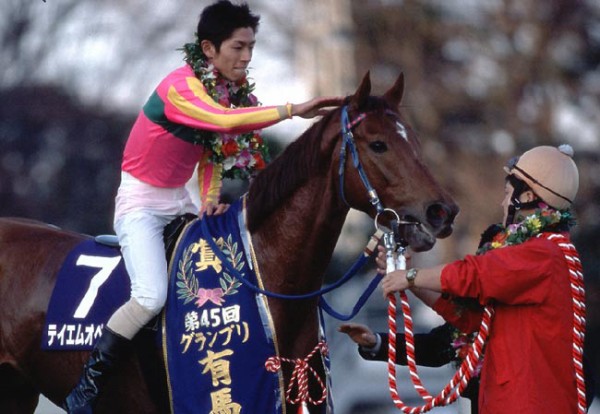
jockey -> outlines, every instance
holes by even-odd
[[[386,275],[382,281],[384,295],[410,289],[450,323],[465,333],[477,332],[482,311],[460,305],[463,298],[474,298],[482,306],[494,305],[495,313],[491,325],[480,377],[478,413],[491,414],[511,412],[528,413],[552,412],[569,413],[585,413],[586,405],[582,350],[585,331],[585,308],[583,302],[583,278],[575,249],[569,241],[569,230],[574,224],[570,209],[578,189],[579,176],[570,145],[557,147],[543,146],[533,148],[508,164],[504,200],[504,225],[495,225],[487,232],[488,240],[482,244],[475,255],[450,263],[426,269],[395,270]],[[386,259],[381,247],[377,261],[380,273],[385,273]],[[574,288],[578,297],[571,295]]]
[[[342,104],[342,97],[319,97],[300,104],[287,104],[276,106],[260,106],[252,91],[254,86],[246,76],[252,56],[260,17],[251,13],[247,4],[235,5],[227,0],[220,0],[205,8],[198,23],[195,42],[183,46],[186,64],[170,73],[161,81],[140,112],[127,140],[122,161],[121,181],[116,199],[114,223],[131,283],[131,297],[109,320],[85,367],[79,382],[67,397],[63,407],[70,413],[91,413],[107,376],[130,347],[130,342],[141,328],[160,312],[166,302],[168,277],[163,234],[164,227],[176,217],[188,213],[199,214],[185,186],[197,166],[201,201],[200,214],[220,214],[229,206],[219,203],[221,178],[248,178],[264,167],[268,153],[265,144],[257,131],[294,116],[309,118],[321,114],[321,108]]]

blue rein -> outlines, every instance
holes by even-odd
[[[382,275],[378,274],[374,277],[353,308],[350,314],[344,315],[337,312],[324,300],[323,295],[339,287],[349,281],[367,261],[371,255],[363,252],[343,277],[334,283],[318,290],[304,294],[290,295],[273,292],[262,289],[246,280],[230,262],[213,240],[205,220],[200,220],[201,229],[203,237],[209,244],[213,251],[232,275],[247,287],[257,293],[273,298],[288,300],[301,300],[319,297],[319,305],[323,310],[336,319],[346,321],[352,319],[362,308],[381,280]],[[378,213],[385,211],[375,190],[371,185],[362,167],[352,133],[352,129],[367,117],[365,113],[361,113],[353,120],[349,122],[348,107],[344,106],[341,113],[342,136],[343,140],[341,145],[339,170],[340,186],[340,194],[345,203],[349,206],[344,196],[344,174],[347,148],[351,153],[354,167],[356,168],[363,183],[368,192],[371,204],[375,206]]]
[[[383,275],[377,274],[369,284],[367,288],[359,298],[351,313],[347,315],[340,314],[331,308],[322,296],[348,282],[367,261],[370,256],[363,252],[344,276],[334,283],[316,291],[311,292],[304,294],[290,295],[273,292],[262,289],[246,280],[235,267],[231,264],[226,256],[216,244],[209,230],[205,220],[200,220],[201,229],[203,238],[207,241],[215,254],[221,261],[223,266],[237,279],[244,285],[256,293],[264,295],[268,297],[287,300],[302,300],[320,297],[319,305],[329,314],[333,317],[340,320],[347,320],[351,319],[358,313],[377,286]]]

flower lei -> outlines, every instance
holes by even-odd
[[[195,141],[210,151],[209,160],[214,163],[222,165],[222,178],[238,178],[247,179],[265,167],[269,159],[268,147],[258,131],[238,135],[212,132],[198,129],[195,133]],[[256,106],[260,104],[254,95],[252,95],[255,85],[246,77],[236,82],[227,81],[212,65],[207,63],[207,58],[202,51],[199,42],[185,44],[182,49],[185,55],[184,61],[193,69],[196,76],[202,83],[206,89],[208,95],[212,97],[215,102],[224,107],[232,108]]]
[[[575,223],[573,216],[569,210],[556,210],[541,202],[538,209],[532,214],[525,217],[518,223],[510,224],[506,227],[499,227],[500,231],[493,236],[492,240],[485,243],[477,250],[477,255],[482,254],[490,250],[512,245],[520,244],[532,237],[534,237],[541,233],[549,231],[553,232],[569,230]]]
[[[540,203],[538,208],[531,214],[525,217],[520,217],[521,221],[507,226],[494,225],[487,230],[482,237],[484,239],[477,251],[477,255],[483,254],[490,250],[501,248],[507,246],[520,244],[535,236],[544,232],[555,232],[566,231],[575,225],[575,220],[569,210],[557,210],[550,207],[544,203]],[[454,350],[457,361],[462,361],[468,352],[469,348],[477,333],[470,334],[466,334],[455,328],[451,335],[451,346]],[[457,298],[456,300],[461,308],[472,306],[472,303],[466,298]],[[483,356],[479,361],[474,376],[478,376],[483,362]],[[489,237],[492,240],[484,240]]]

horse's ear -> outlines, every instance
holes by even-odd
[[[402,100],[404,89],[404,74],[400,72],[400,74],[394,85],[384,94],[384,100],[393,108],[397,108]]]
[[[370,94],[371,90],[370,72],[367,71],[362,80],[357,90],[350,100],[350,106],[354,109],[358,110],[366,105],[368,98]]]

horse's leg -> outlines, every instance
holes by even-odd
[[[300,301],[292,301],[270,300],[270,307],[275,323],[280,355],[285,358],[294,359],[305,359],[312,353],[312,357],[306,361],[326,387],[325,369],[323,363],[320,350],[315,350],[319,340],[318,333],[318,322],[317,307],[314,300]],[[308,392],[311,399],[315,401],[320,400],[324,389],[309,369],[306,373],[309,388]],[[293,364],[283,363],[282,368],[286,390],[290,386],[292,374],[294,368]],[[313,405],[307,402],[307,408],[311,414],[319,414],[323,412],[326,401],[318,405]],[[299,405],[286,403],[286,413],[296,413]],[[298,394],[298,385],[296,381],[292,390],[292,398],[296,398]]]
[[[6,363],[0,366],[0,412],[6,414],[33,414],[38,403],[39,396],[39,392],[11,366]]]
[[[142,329],[134,339],[134,344],[141,371],[145,380],[146,385],[149,390],[149,394],[160,413],[167,413],[170,409],[170,405],[167,382],[166,381],[167,376],[166,369],[164,364],[162,347],[156,347],[156,337],[158,334],[154,329]]]
[[[149,389],[145,380],[140,373],[141,367],[135,357],[122,362],[119,366],[118,371],[114,372],[104,389],[102,394],[98,398],[94,411],[95,414],[129,414],[133,413],[156,414],[164,414],[170,412],[165,407],[159,408],[155,402],[155,397]]]

